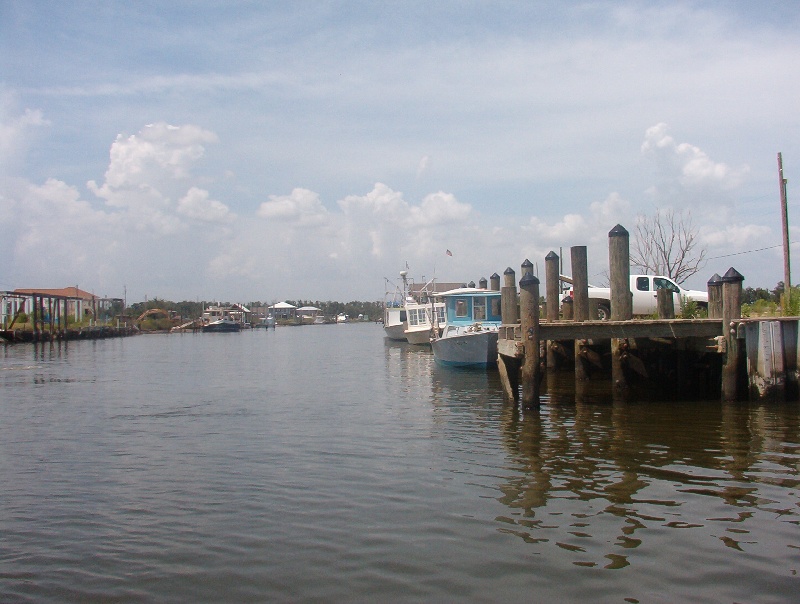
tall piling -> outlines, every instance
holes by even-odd
[[[631,320],[633,315],[632,296],[630,289],[630,268],[629,233],[625,228],[618,224],[609,233],[610,306],[610,320],[621,321]],[[628,390],[628,386],[623,367],[623,357],[629,344],[625,339],[611,338],[612,397],[614,401],[624,399]]]
[[[559,257],[554,251],[550,251],[545,258],[546,300],[546,321],[551,322],[558,321],[559,317],[560,296],[559,269]],[[552,347],[551,343],[547,341],[546,366],[548,371],[555,371],[556,363],[556,354]]]
[[[490,277],[490,289],[493,291],[500,291],[500,277],[495,271]]]
[[[541,379],[539,333],[539,280],[531,273],[526,273],[520,281],[520,312],[522,336],[524,349],[524,358],[521,375],[522,385],[522,402],[525,407],[529,408],[538,406],[540,401],[540,383]]]
[[[588,280],[587,246],[574,246],[570,248],[573,285],[572,313],[574,321],[587,321],[589,317]],[[589,378],[584,360],[585,352],[585,340],[575,340],[574,345],[574,361],[575,381],[580,382]]]
[[[515,271],[509,266],[504,272],[504,284],[501,290],[501,315],[503,324],[509,325],[516,324],[519,320],[519,313],[517,297],[517,293],[515,275]]]
[[[723,333],[725,344],[725,353],[723,361],[721,386],[722,400],[728,402],[742,399],[744,389],[740,379],[741,367],[743,359],[744,349],[743,343],[739,341],[737,319],[741,319],[741,305],[743,276],[737,271],[732,266],[721,279],[722,283],[722,295],[723,309],[722,313]]]

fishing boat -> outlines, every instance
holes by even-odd
[[[408,326],[405,305],[409,296],[409,287],[408,272],[404,270],[399,273],[402,280],[402,285],[396,286],[394,292],[387,291],[384,303],[384,316],[383,320],[384,330],[387,337],[393,340],[406,341],[405,331]]]
[[[468,287],[451,290],[440,294],[445,304],[446,324],[440,336],[433,338],[431,342],[435,361],[443,365],[470,367],[487,367],[497,365],[497,350],[498,330],[501,323],[501,295],[499,291]]]
[[[446,323],[444,302],[439,301],[435,302],[419,303],[415,301],[408,301],[405,306],[407,321],[407,327],[404,332],[405,337],[409,343],[416,345],[430,345],[432,335],[440,335],[442,330]]]

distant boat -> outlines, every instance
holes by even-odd
[[[202,327],[202,332],[238,332],[241,328],[241,324],[228,317],[223,317],[217,320],[212,321]]]
[[[338,323],[342,323],[347,322],[348,318],[347,314],[341,313],[336,316],[336,322]]]
[[[431,341],[435,361],[444,365],[472,367],[484,367],[497,365],[497,351],[498,329],[501,324],[501,292],[468,287],[448,291],[440,294],[445,303],[446,315],[446,324],[440,337],[436,337]]]
[[[256,327],[268,329],[269,328],[275,328],[276,324],[276,318],[270,313],[268,316],[261,318],[259,324],[256,325]]]
[[[202,329],[203,332],[237,332],[246,327],[251,327],[246,318],[250,311],[242,305],[235,304],[231,306],[225,306],[213,305],[204,309],[202,320],[203,324]]]

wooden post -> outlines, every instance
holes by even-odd
[[[572,274],[573,284],[573,313],[575,321],[587,321],[589,317],[588,290],[587,246],[572,246],[571,251]]]
[[[609,233],[609,258],[611,303],[611,320],[630,320],[633,314],[632,305],[632,295],[630,289],[630,272],[629,233],[625,228],[618,224]]]
[[[546,321],[551,322],[558,321],[559,317],[560,298],[559,265],[559,257],[554,251],[550,251],[545,258],[546,300]],[[556,356],[555,352],[548,341],[547,345],[546,364],[548,371],[554,370],[556,365]]]
[[[562,304],[562,316],[564,320],[573,320],[574,316],[573,309],[574,306],[572,298],[568,296],[563,299]]]
[[[657,307],[658,317],[661,319],[675,319],[674,296],[672,291],[666,288],[657,289]]]
[[[488,283],[486,278],[484,277],[483,277],[479,279],[479,283],[478,287],[481,289],[487,289],[487,287]]]
[[[490,280],[490,289],[493,291],[500,291],[500,277],[496,272],[491,275]]]
[[[741,301],[743,276],[731,267],[722,278],[723,310],[723,335],[725,339],[726,350],[723,362],[721,391],[723,402],[741,400],[743,392],[740,383],[740,377],[739,373],[744,351],[738,339],[736,320],[741,318]]]
[[[515,276],[514,270],[509,267],[504,272],[504,285],[501,289],[501,312],[502,324],[507,325],[516,324],[519,319],[519,314]]]
[[[716,272],[709,280],[707,283],[708,301],[708,318],[721,319],[723,314],[723,294],[722,296],[723,284],[722,279]]]
[[[539,405],[539,388],[541,376],[540,363],[539,322],[539,280],[530,273],[524,275],[520,282],[520,308],[522,337],[525,354],[522,367],[522,402],[525,407],[535,407]]]
[[[571,257],[573,288],[573,316],[575,322],[589,320],[587,252],[586,246],[572,246],[571,251]],[[588,375],[584,359],[584,340],[575,340],[574,345],[574,369],[576,382],[588,379]]]
[[[625,228],[618,224],[609,233],[609,252],[611,320],[620,321],[631,320],[633,315],[632,296],[630,289],[630,272],[629,233]],[[627,347],[626,340],[618,338],[611,338],[612,397],[613,401],[624,400],[628,390],[628,386],[623,367],[623,356]]]
[[[521,266],[521,277],[528,275],[533,275],[533,264],[529,259],[525,259]]]

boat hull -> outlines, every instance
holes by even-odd
[[[423,329],[414,330],[410,329],[406,330],[404,334],[406,339],[410,344],[417,345],[430,345],[431,337],[431,331],[430,327],[426,327]]]
[[[497,353],[498,331],[485,331],[483,332],[465,333],[448,337],[442,337],[431,342],[435,361],[440,364],[448,366],[469,367],[484,367],[497,366]]]
[[[229,321],[216,321],[202,327],[202,332],[207,333],[225,333],[240,332],[241,327],[238,323]]]

